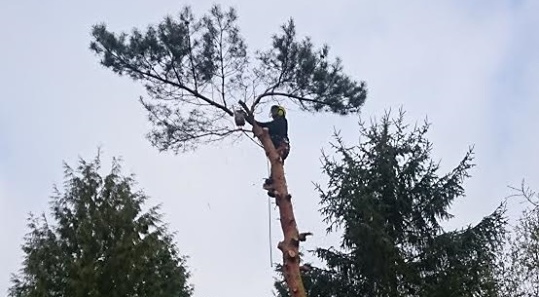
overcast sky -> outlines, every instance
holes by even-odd
[[[180,253],[188,255],[197,297],[270,296],[274,274],[269,262],[267,197],[260,187],[267,170],[264,154],[248,141],[232,147],[221,145],[205,147],[193,153],[176,156],[169,153],[159,154],[144,137],[150,127],[137,100],[139,95],[145,95],[141,87],[127,78],[120,78],[98,64],[98,60],[88,48],[91,25],[105,21],[113,31],[120,31],[156,23],[167,14],[176,14],[183,4],[192,4],[196,13],[205,12],[213,1],[0,1],[0,54],[2,61],[0,75],[0,258],[0,292],[8,289],[10,274],[19,269],[22,255],[20,249],[28,213],[46,211],[53,184],[62,182],[62,161],[74,164],[78,157],[93,158],[99,145],[103,147],[105,165],[115,156],[123,156],[125,173],[135,173],[139,184],[151,198],[150,204],[162,203],[165,219],[176,232]],[[475,145],[477,166],[466,184],[467,196],[454,204],[452,210],[456,217],[445,226],[452,228],[474,223],[491,212],[509,192],[507,185],[517,185],[525,178],[533,188],[539,188],[539,141],[537,136],[539,100],[539,1],[332,1],[237,1],[219,2],[237,7],[242,31],[251,49],[266,48],[273,33],[290,17],[295,18],[299,35],[311,35],[316,44],[329,43],[333,54],[342,57],[347,72],[368,84],[369,94],[362,116],[381,116],[385,109],[403,106],[410,122],[421,121],[427,116],[433,124],[429,137],[434,143],[434,156],[446,171],[456,165],[470,145]],[[320,167],[320,150],[327,145],[334,127],[342,130],[347,143],[357,142],[357,117],[303,116],[292,108],[289,113],[292,149],[286,169],[290,191],[293,195],[296,215],[301,231],[313,231],[316,235],[304,245],[306,249],[338,243],[335,236],[326,238],[318,209],[318,197],[311,182],[323,182]],[[273,210],[273,261],[280,261],[280,255],[275,246],[282,235]]]

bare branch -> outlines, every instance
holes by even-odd
[[[189,58],[191,66],[191,70],[193,77],[194,87],[194,91],[197,92],[198,92],[198,79],[195,67],[195,65],[193,57],[193,51],[191,41],[191,36],[190,27],[188,22],[186,22],[187,32],[188,32],[187,35],[189,51]],[[179,82],[180,84],[182,83],[180,82]]]
[[[195,139],[199,139],[211,137],[218,137],[215,139],[211,139],[205,140],[206,143],[217,142],[222,140],[228,136],[236,132],[238,132],[241,130],[235,129],[233,130],[229,130],[221,132],[214,131],[210,131],[205,133],[197,134],[191,134],[186,136],[188,137],[180,138],[171,138],[175,141],[171,141],[171,146],[172,144],[185,143],[191,141]]]
[[[274,92],[265,92],[257,97],[255,101],[252,106],[252,109],[257,105],[259,104],[261,100],[265,97],[272,96],[280,96],[287,97],[299,100],[303,107],[303,102],[309,102],[316,103],[324,105],[329,105],[331,104],[325,102],[310,98],[299,96],[292,93]]]
[[[158,122],[163,124],[164,125],[170,125],[166,120],[166,119],[161,118],[153,109],[150,105],[145,102],[144,101],[142,95],[141,97],[140,95],[139,100],[145,109],[149,112],[157,119],[158,119]]]
[[[525,186],[525,181],[523,180],[521,184],[520,188],[517,188],[512,186],[508,186],[509,188],[518,192],[517,194],[513,194],[508,196],[507,198],[514,197],[524,197],[526,201],[533,205],[535,207],[539,207],[539,200],[534,201],[534,195],[536,197],[535,198],[539,198],[539,195],[528,187]]]
[[[219,54],[221,75],[221,95],[224,106],[226,106],[225,91],[225,76],[223,50],[223,34],[224,28],[223,30],[221,19],[218,19],[219,23],[218,21],[220,31],[218,43],[219,45]]]
[[[255,99],[251,107],[251,112],[254,112],[255,108],[266,95],[266,94],[270,94],[274,92],[273,91],[283,83],[282,79],[283,73],[284,75],[285,70],[283,69],[280,76],[275,84],[269,87],[260,95]],[[267,95],[267,96],[271,96],[269,95]]]

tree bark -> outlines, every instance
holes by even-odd
[[[299,242],[305,240],[304,236],[300,237],[295,218],[290,193],[289,195],[284,172],[284,168],[283,163],[269,136],[268,131],[252,122],[254,135],[260,140],[271,165],[271,170],[275,192],[276,203],[279,209],[281,226],[284,236],[284,240],[280,242],[277,247],[282,251],[283,259],[283,274],[288,287],[290,295],[294,297],[307,297],[301,276],[300,267],[299,246]]]

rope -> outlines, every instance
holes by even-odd
[[[273,267],[272,246],[272,235],[271,222],[272,224],[271,217],[271,201],[269,195],[268,197],[268,231],[269,249],[270,267]],[[245,130],[242,129],[242,132],[254,143],[260,147],[263,148],[263,146],[257,142],[251,137],[247,134]],[[267,165],[268,177],[270,176],[270,164],[268,159],[267,161]]]
[[[268,231],[269,249],[270,267],[273,267],[272,246],[272,231],[271,226],[272,222],[271,217],[271,201],[269,196],[267,196],[268,198]],[[268,176],[270,176],[270,167],[269,160],[267,160],[267,164]]]
[[[263,146],[257,142],[251,137],[247,134],[245,130],[242,130],[243,133],[254,143],[258,146],[262,148],[263,148]]]
[[[271,222],[272,224],[271,215],[271,202],[268,196],[268,218],[269,236],[268,234],[269,240],[269,249],[270,263],[270,267],[273,267],[272,248],[272,235]]]

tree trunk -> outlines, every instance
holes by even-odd
[[[279,209],[281,226],[284,236],[284,240],[278,243],[278,248],[282,251],[283,257],[283,273],[291,296],[296,297],[307,297],[301,276],[300,267],[299,246],[299,242],[305,240],[304,235],[300,235],[297,226],[291,201],[291,196],[288,192],[286,181],[284,174],[284,167],[280,157],[269,136],[268,132],[255,124],[252,129],[255,135],[261,142],[271,165],[271,171],[273,179],[273,186],[275,190],[275,194],[276,203]]]

